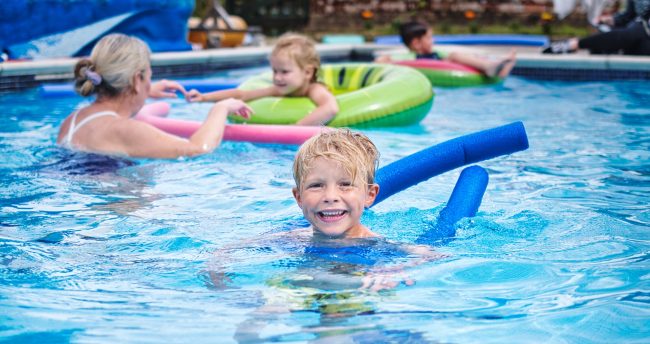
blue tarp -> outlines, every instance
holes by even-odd
[[[194,0],[42,0],[38,1],[28,0],[4,1],[0,8],[0,47],[12,58],[40,58],[78,56],[88,55],[94,44],[101,37],[109,33],[118,32],[139,37],[148,43],[153,52],[190,50],[191,46],[187,41],[188,30],[187,21],[194,9]]]

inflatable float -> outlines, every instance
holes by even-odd
[[[375,204],[400,191],[440,174],[462,166],[527,149],[529,145],[523,122],[515,122],[507,125],[467,135],[435,145],[410,155],[379,169],[376,175],[376,183],[380,185],[380,191],[376,199]]]
[[[496,77],[489,77],[474,68],[465,65],[443,60],[425,59],[419,59],[415,60],[403,60],[392,62],[395,64],[414,68],[420,72],[428,79],[432,86],[443,87],[452,87],[475,86],[498,83],[502,81],[502,78]]]
[[[222,78],[217,79],[213,78],[206,79],[199,79],[175,80],[187,90],[196,89],[200,92],[208,92],[220,90],[236,88],[239,84],[239,83],[233,81],[225,80]],[[74,89],[74,84],[68,83],[52,83],[39,86],[38,91],[41,98],[51,98],[66,97],[79,96]]]
[[[515,122],[507,125],[474,133],[456,138],[430,147],[405,157],[379,169],[376,174],[375,182],[380,185],[380,190],[373,206],[393,195],[410,187],[440,174],[462,166],[528,149],[529,145],[527,135],[522,122]],[[471,166],[463,170],[446,205],[440,213],[436,228],[425,232],[415,241],[424,244],[430,244],[435,241],[446,240],[455,235],[455,223],[462,218],[474,216],[478,210],[488,183],[488,173],[479,166]]]
[[[328,125],[335,127],[378,127],[405,126],[420,122],[429,112],[433,102],[434,94],[429,82],[422,74],[410,68],[385,64],[337,64],[335,65],[323,65],[321,69],[321,81],[329,87],[336,97],[340,111]],[[268,97],[255,100],[248,103],[255,112],[249,121],[235,116],[229,118],[234,122],[245,122],[259,124],[294,124],[315,109],[313,102],[305,97]],[[244,89],[254,89],[272,86],[272,74],[269,72],[245,81],[239,88]]]
[[[223,140],[244,142],[263,143],[292,144],[301,144],[308,139],[320,132],[323,128],[314,126],[258,125],[226,125]],[[135,117],[135,119],[148,123],[168,133],[183,137],[190,137],[202,124],[202,122],[186,120],[166,118],[171,106],[163,101],[144,105]]]
[[[452,44],[459,45],[498,45],[521,46],[537,46],[539,47],[547,45],[549,41],[548,37],[544,35],[519,35],[497,34],[450,34],[448,35],[434,35],[435,44],[444,45],[448,45]],[[376,44],[397,45],[401,45],[402,41],[399,35],[385,35],[375,37],[374,41]]]

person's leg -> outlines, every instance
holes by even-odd
[[[650,56],[650,37],[647,37],[647,38],[640,40],[639,44],[634,48],[632,49],[626,50],[625,49],[624,54],[629,55],[637,55]]]
[[[466,65],[477,69],[485,74],[489,77],[504,77],[508,75],[514,66],[516,59],[516,53],[513,49],[507,56],[501,59],[493,61],[488,59],[471,54],[459,52],[452,52],[448,55],[448,59],[453,62]]]
[[[650,21],[643,21],[645,22],[637,23],[639,27],[635,31],[639,37],[637,42],[630,48],[624,49],[623,53],[627,55],[643,55],[645,56],[650,55]]]
[[[578,42],[578,48],[587,49],[592,53],[597,54],[612,54],[617,53],[622,50],[625,52],[635,51],[644,39],[648,39],[642,24],[640,22],[636,22],[625,28],[615,29],[609,32],[601,33],[580,39]]]

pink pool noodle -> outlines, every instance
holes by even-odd
[[[296,144],[301,144],[308,139],[320,132],[324,128],[316,126],[276,125],[229,124],[227,124],[224,133],[224,140],[263,143]],[[183,137],[190,137],[203,123],[195,121],[165,118],[170,109],[170,104],[163,102],[146,104],[138,113],[134,118],[152,125],[168,133]]]

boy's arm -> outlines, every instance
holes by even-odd
[[[415,284],[415,280],[405,274],[404,269],[420,265],[430,261],[441,259],[447,257],[447,255],[437,252],[429,246],[421,245],[401,245],[400,249],[411,256],[406,263],[394,265],[372,270],[362,277],[362,286],[358,289],[365,289],[373,291],[392,289],[402,283],[408,286]]]
[[[332,93],[322,84],[315,84],[310,87],[308,97],[318,106],[311,113],[296,123],[298,125],[325,125],[331,120],[332,120],[339,110],[336,99]]]
[[[203,94],[194,89],[188,92],[188,101],[193,102],[205,102],[210,101],[215,102],[230,98],[238,99],[243,101],[247,101],[270,96],[278,96],[279,94],[275,86],[271,86],[265,88],[250,90],[233,89],[216,91]]]
[[[237,251],[246,250],[252,248],[263,247],[268,248],[271,243],[275,240],[285,241],[289,238],[301,237],[311,234],[311,228],[298,229],[282,232],[268,234],[227,245],[216,250],[213,254],[208,264],[207,273],[212,287],[221,290],[237,287],[232,285],[232,280],[229,276],[229,268],[243,262],[248,261],[249,257]],[[281,252],[275,253],[275,251],[265,249],[264,251],[267,255],[275,255],[278,260],[287,253]],[[272,256],[267,259],[272,259]]]

